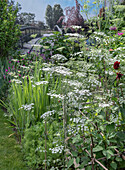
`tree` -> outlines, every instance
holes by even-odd
[[[35,14],[31,13],[23,12],[21,13],[19,13],[17,19],[17,23],[21,25],[32,25],[30,24],[34,23],[35,19],[34,21],[35,17]]]
[[[53,23],[53,11],[51,6],[49,4],[46,9],[45,15],[46,23],[49,27],[51,29],[53,29],[54,24]]]
[[[73,25],[84,26],[84,20],[81,14],[80,13],[80,7],[81,7],[79,3],[78,4],[78,0],[75,0],[76,4],[76,7],[72,6],[74,7],[66,7],[65,10],[66,15],[64,17],[64,15],[60,17],[61,18],[57,21],[60,22],[61,20],[64,22],[62,22],[64,26],[69,27]]]
[[[44,30],[45,29],[45,25],[44,22],[40,21],[39,20],[37,25],[40,29]]]
[[[63,10],[60,5],[61,4],[55,4],[53,8],[53,19],[54,25],[58,25],[61,29],[62,25],[62,19],[61,21],[57,23],[57,22],[61,16],[64,16],[63,11]]]
[[[14,10],[12,5],[9,6],[7,0],[4,0],[0,1],[0,55],[1,59],[3,59],[9,55],[12,52],[13,48],[14,50],[19,39],[20,34],[20,30],[18,25],[14,24],[16,23],[16,17],[18,12],[18,8],[17,6],[15,10]]]

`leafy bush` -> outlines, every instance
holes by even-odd
[[[1,2],[0,0],[0,57],[2,60],[9,56],[13,51],[16,47],[17,43],[18,42],[20,33],[19,26],[15,24],[16,20],[17,12],[18,12],[18,8],[17,8],[14,10],[13,11],[13,6],[8,6],[8,4],[6,0],[2,0]]]

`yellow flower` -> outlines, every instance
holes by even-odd
[[[85,10],[87,7],[86,3],[83,7]]]
[[[96,4],[96,0],[95,2],[92,3],[95,4]]]
[[[99,114],[97,113],[94,115],[97,116]]]

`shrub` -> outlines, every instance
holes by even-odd
[[[17,6],[15,10],[14,10],[12,5],[9,6],[6,0],[2,0],[1,2],[0,0],[0,55],[1,59],[3,59],[9,55],[10,55],[13,49],[15,49],[16,46],[19,39],[20,32],[19,27],[19,26],[15,24],[16,20],[16,16],[18,11],[18,7]]]

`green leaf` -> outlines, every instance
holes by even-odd
[[[111,154],[109,155],[114,155],[114,154],[111,150],[107,150],[107,153]]]
[[[115,128],[115,123],[110,123],[112,124],[108,124],[106,127],[106,130],[109,134],[109,132],[114,132]]]
[[[68,161],[67,168],[68,168],[72,166],[74,162],[74,158],[72,158],[72,159]]]
[[[80,165],[84,165],[83,168],[85,165],[86,163],[87,165],[90,160],[88,157],[82,157],[81,160],[82,164]]]
[[[113,149],[117,148],[117,146],[109,146],[108,149]]]
[[[80,138],[81,140],[80,135],[78,135],[73,138],[73,143],[79,142]]]
[[[104,117],[102,115],[98,115],[97,117],[102,120],[104,120]]]
[[[73,150],[72,155],[75,157],[77,157],[78,153],[74,151]]]
[[[76,163],[79,164],[80,160],[80,158],[78,156],[76,159]]]
[[[97,145],[94,149],[93,147],[93,152],[98,152],[103,150],[103,147],[102,147],[98,145],[98,147]]]
[[[123,161],[122,160],[122,158],[118,157],[117,156],[115,160],[119,162]]]
[[[113,169],[117,169],[117,164],[113,161],[112,160],[111,164],[110,164]]]
[[[48,49],[51,47],[49,46],[43,46],[43,48]]]
[[[125,133],[123,132],[117,132],[117,135],[120,140],[123,141],[125,140]]]
[[[111,158],[111,154],[109,154],[105,149],[103,152],[104,157],[105,155],[107,159],[110,159]]]

